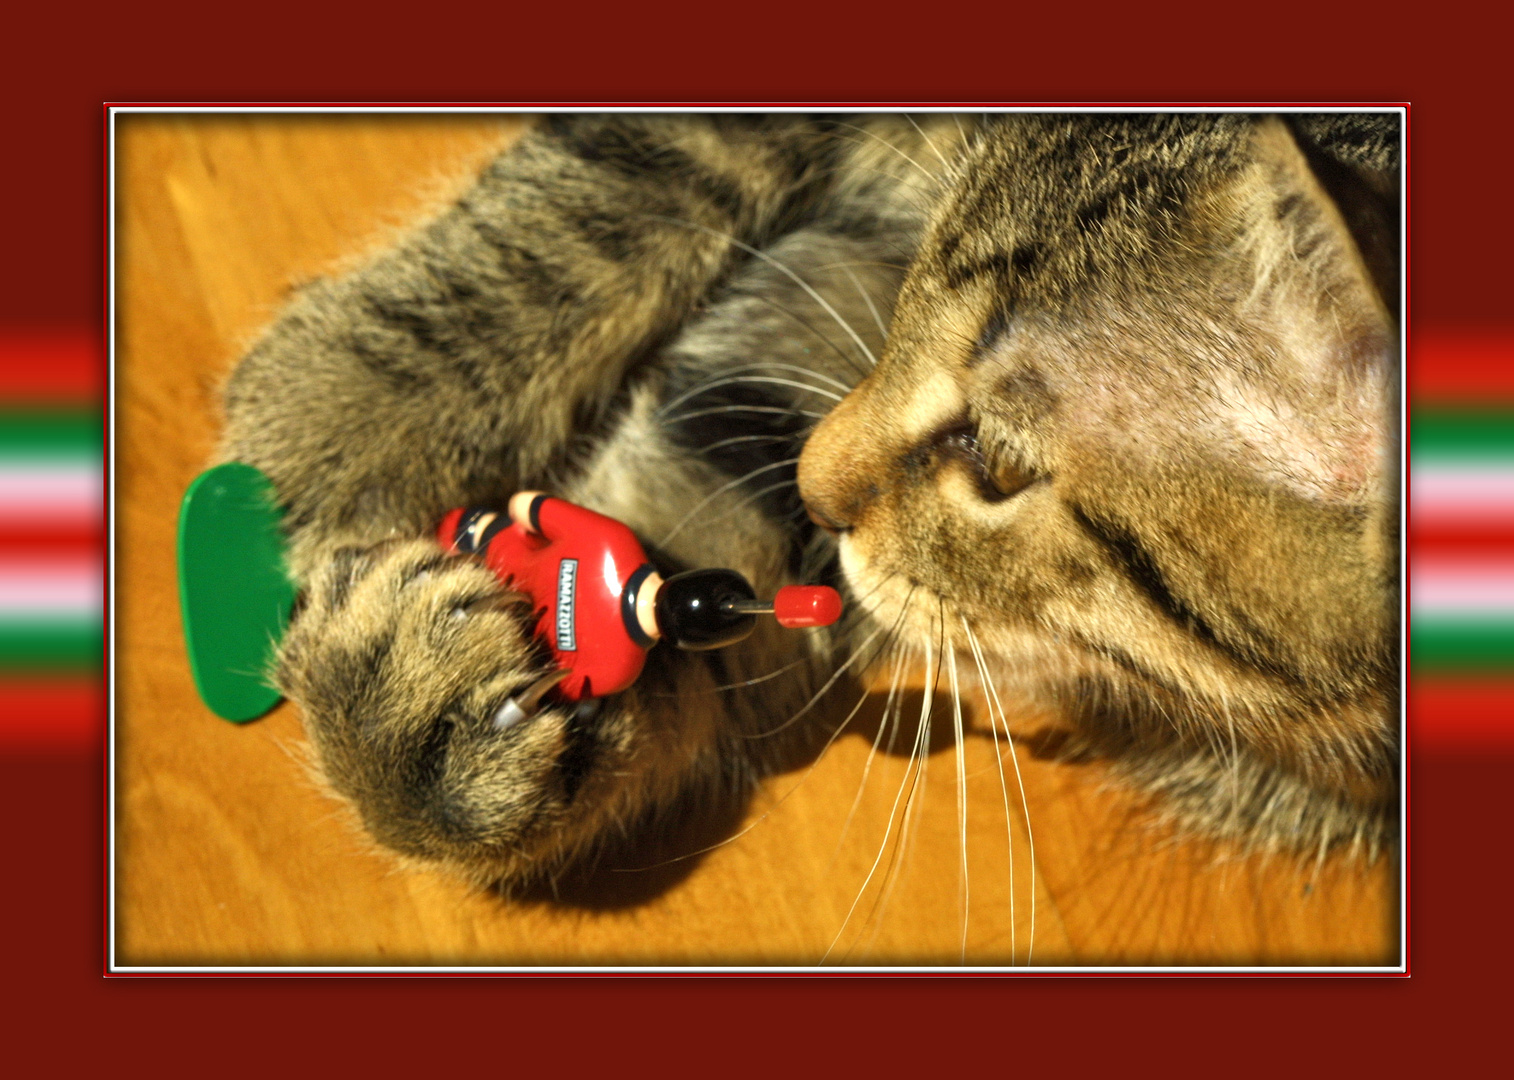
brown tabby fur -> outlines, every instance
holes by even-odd
[[[1294,850],[1388,839],[1396,809],[1397,517],[1395,460],[1396,116],[1010,116],[990,118],[620,117],[556,117],[532,131],[441,217],[347,275],[307,287],[241,363],[228,386],[225,455],[267,470],[287,507],[292,569],[305,591],[278,659],[277,684],[300,705],[320,770],[382,844],[484,881],[516,887],[584,861],[615,835],[745,787],[815,729],[805,705],[851,655],[859,669],[895,631],[914,644],[985,645],[999,685],[1056,702],[1081,745],[1111,758],[1190,826]],[[857,616],[832,635],[764,631],[737,648],[703,655],[656,648],[642,681],[589,716],[554,707],[501,734],[492,713],[544,669],[521,604],[474,561],[443,558],[427,534],[450,506],[497,502],[522,487],[547,488],[627,521],[663,568],[731,565],[764,591],[839,570]]]

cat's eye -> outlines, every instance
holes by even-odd
[[[986,502],[999,502],[1018,494],[1037,479],[1037,474],[1010,452],[996,453],[992,459],[986,454],[979,440],[976,425],[962,422],[937,437],[938,446],[964,459],[976,476],[979,493]]]
[[[1006,499],[1021,492],[1035,480],[1035,474],[1012,456],[1007,454],[1000,456],[999,460],[991,462],[985,461],[985,475],[989,486],[997,499],[990,500]]]

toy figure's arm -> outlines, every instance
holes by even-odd
[[[539,534],[549,540],[556,541],[576,535],[622,533],[634,540],[634,534],[621,522],[565,500],[534,491],[521,491],[512,496],[507,504],[510,520],[521,525],[526,531]]]
[[[742,244],[759,243],[802,202],[817,197],[837,141],[805,117],[578,115],[548,118],[497,159],[474,186],[442,216],[350,274],[306,286],[242,362],[228,383],[223,457],[252,463],[270,476],[286,508],[297,574],[322,546],[379,539],[395,530],[421,533],[451,506],[478,504],[534,482],[561,463],[570,435],[603,412],[632,363],[681,324],[741,255]]]

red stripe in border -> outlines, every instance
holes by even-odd
[[[104,702],[103,687],[97,679],[74,677],[0,678],[0,750],[63,750],[82,751],[99,744],[103,737]]]
[[[1410,745],[1433,749],[1485,749],[1506,752],[1514,748],[1514,677],[1506,676],[1478,679],[1417,676],[1411,682],[1409,694]]]
[[[99,530],[71,529],[40,525],[36,528],[0,526],[0,563],[11,563],[23,561],[75,561],[89,560],[99,567],[103,562],[103,538]]]
[[[1429,402],[1483,407],[1514,403],[1514,337],[1508,333],[1430,330],[1411,337],[1407,375],[1411,398],[1417,405]],[[88,334],[77,332],[8,332],[0,337],[0,401],[98,400],[103,394],[105,362],[97,341]]]
[[[1470,529],[1465,532],[1434,533],[1430,536],[1415,535],[1410,548],[1410,565],[1425,560],[1436,562],[1449,559],[1458,562],[1514,562],[1514,536],[1488,535]]]
[[[97,401],[103,397],[105,363],[98,342],[88,334],[73,332],[7,332],[0,340],[0,404],[85,403]]]
[[[1514,405],[1514,337],[1507,332],[1425,331],[1411,336],[1408,353],[1407,383],[1412,404],[1460,405],[1483,408]]]
[[[1514,749],[1514,676],[1477,679],[1416,676],[1410,688],[1410,734],[1415,745],[1435,749],[1485,749],[1503,751]],[[74,678],[42,679],[0,680],[0,701],[5,705],[0,720],[0,748],[43,747],[82,749],[99,740],[104,704],[102,689],[98,681]]]

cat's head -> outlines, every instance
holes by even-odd
[[[1276,117],[1110,115],[1104,117],[1008,116],[967,150],[905,282],[880,364],[815,430],[800,462],[801,491],[814,519],[839,534],[843,570],[855,589],[910,603],[905,623],[918,641],[943,636],[965,653],[969,626],[1007,678],[1052,692],[1084,725],[1116,742],[1234,747],[1348,803],[1379,805],[1391,797],[1397,655],[1396,295],[1384,300],[1396,221],[1373,209],[1387,189],[1364,169],[1329,159]]]

